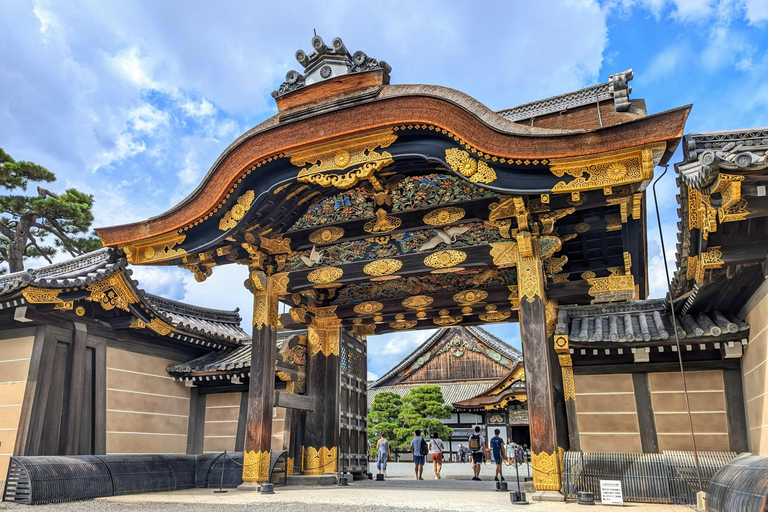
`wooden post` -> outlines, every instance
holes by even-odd
[[[562,460],[564,452],[563,448],[558,447],[551,371],[550,348],[548,344],[546,307],[544,291],[544,278],[541,261],[538,256],[538,244],[526,233],[519,233],[517,240],[517,270],[521,336],[523,345],[531,441],[531,451],[534,485],[537,491],[559,491],[562,485]]]
[[[244,487],[249,487],[248,482],[268,482],[272,435],[272,422],[274,399],[274,386],[276,359],[277,322],[278,314],[278,300],[280,293],[284,293],[288,277],[284,274],[270,276],[259,270],[251,270],[249,287],[254,294],[253,329],[252,348],[247,417],[245,433],[243,472]]]
[[[327,472],[336,472],[338,465],[338,439],[339,421],[338,406],[340,321],[335,314],[336,306],[317,308],[313,322],[308,327],[308,350],[306,391],[307,395],[316,398],[318,404],[314,411],[309,411],[305,413],[304,434],[302,449],[302,473],[306,475],[321,475]]]

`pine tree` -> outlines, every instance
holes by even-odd
[[[52,264],[51,257],[60,250],[66,251],[73,257],[102,247],[100,241],[89,233],[93,218],[92,211],[93,197],[71,188],[59,195],[37,186],[37,196],[22,195],[20,191],[26,191],[31,182],[52,182],[56,180],[55,174],[44,167],[30,162],[16,161],[0,147],[0,187],[8,192],[0,196],[0,263],[6,261],[11,272],[24,271],[24,258],[42,257]]]
[[[395,445],[402,450],[409,450],[410,441],[413,437],[413,432],[418,429],[422,431],[422,436],[426,438],[430,434],[436,432],[441,439],[448,439],[454,430],[446,425],[440,420],[450,418],[452,409],[450,406],[444,406],[441,388],[436,385],[424,385],[413,388],[402,399],[403,404],[398,417],[399,427],[395,429]]]
[[[391,449],[395,452],[395,430],[399,425],[398,418],[402,404],[402,399],[396,393],[390,392],[383,392],[376,395],[368,411],[368,438],[375,449],[378,437],[383,433],[390,442]]]

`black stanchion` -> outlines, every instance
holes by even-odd
[[[223,490],[223,482],[225,469],[227,454],[227,453],[226,449],[222,457],[223,460],[222,465],[221,474],[220,485],[220,489],[212,492],[216,493],[225,493],[229,491]]]
[[[513,505],[526,505],[530,503],[526,499],[525,492],[520,490],[520,486],[519,465],[516,460],[515,468],[516,468],[517,491],[510,492],[510,499]]]

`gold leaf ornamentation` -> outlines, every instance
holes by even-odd
[[[307,183],[316,184],[326,188],[331,186],[341,190],[348,189],[356,185],[361,181],[368,180],[377,181],[374,176],[375,172],[395,162],[391,157],[374,162],[369,162],[344,174],[314,174],[307,176],[297,178],[298,181]]]
[[[392,274],[402,268],[402,263],[400,260],[392,259],[382,259],[369,263],[363,267],[363,271],[365,274],[373,276],[383,276]]]
[[[400,330],[408,329],[412,328],[417,324],[418,320],[398,320],[389,323],[390,327]]]
[[[529,303],[533,303],[536,297],[542,300],[544,296],[543,287],[543,282],[540,261],[534,257],[521,257],[517,265],[517,272],[519,295],[521,301],[525,298]]]
[[[242,480],[248,482],[267,482],[269,477],[270,452],[267,450],[258,452],[251,450],[244,453]]]
[[[185,255],[186,251],[180,248],[173,249],[184,241],[186,236],[185,234],[174,231],[132,244],[127,244],[118,247],[126,253],[126,259],[132,264],[142,264],[148,262],[159,262],[179,257]]]
[[[487,322],[496,322],[505,320],[511,316],[511,311],[507,310],[497,311],[498,310],[493,310],[485,313],[481,313],[479,316],[480,319]]]
[[[556,453],[550,454],[543,452],[537,454],[532,452],[531,460],[533,469],[534,479],[534,485],[537,491],[542,490],[546,490],[559,491],[562,486],[562,472],[564,452],[564,448],[559,448]]]
[[[110,310],[117,308],[125,311],[129,311],[128,305],[139,302],[123,278],[121,274],[113,274],[107,278],[88,285],[87,290],[91,292],[90,296],[86,298],[86,300],[99,303],[104,310]]]
[[[494,265],[500,268],[507,268],[516,265],[517,259],[517,243],[510,241],[506,242],[494,242],[490,243],[491,247],[490,254],[492,256]]]
[[[563,266],[567,263],[568,259],[567,255],[562,255],[564,256],[550,258],[546,263],[546,273],[551,276],[553,276],[561,272],[563,268]]]
[[[595,298],[592,301],[593,304],[599,303],[629,300],[635,299],[635,289],[634,276],[630,275],[613,275],[605,277],[586,279],[591,286],[587,292]]]
[[[465,290],[454,295],[453,298],[454,301],[461,305],[475,304],[487,298],[488,294],[485,290]]]
[[[85,315],[86,311],[84,307],[82,306],[78,306],[75,310],[76,315],[81,317]]]
[[[402,305],[407,308],[412,309],[417,309],[426,307],[432,304],[434,300],[433,298],[428,296],[423,295],[419,295],[406,298],[402,301]]]
[[[464,209],[456,207],[446,207],[431,212],[424,216],[423,221],[426,224],[435,226],[449,224],[456,222],[464,217],[466,213]]]
[[[331,226],[317,230],[310,234],[308,238],[310,242],[319,245],[331,243],[344,236],[344,231],[341,227]]]
[[[271,255],[282,254],[291,254],[290,244],[291,240],[280,235],[276,235],[275,237],[269,238],[262,236],[259,237],[260,243],[260,248]]]
[[[362,228],[367,232],[377,234],[390,232],[400,227],[402,220],[396,217],[387,215],[387,213],[382,207],[375,212],[376,219],[366,222]]]
[[[333,141],[314,144],[287,155],[293,165],[300,167],[310,163],[314,164],[301,169],[296,179],[301,182],[309,182],[308,177],[329,171],[339,171],[351,166],[356,166],[391,159],[392,155],[386,151],[377,152],[376,148],[386,148],[396,141],[398,135],[394,135],[392,129],[385,129],[362,135],[341,138]]]
[[[442,268],[453,267],[463,262],[467,256],[463,251],[453,250],[443,250],[432,254],[426,257],[423,262],[427,266],[435,268]]]
[[[308,281],[318,284],[332,283],[343,276],[343,269],[336,267],[324,267],[310,272],[307,276]]]
[[[442,327],[446,326],[455,325],[463,320],[463,315],[457,315],[453,316],[448,316],[436,318],[432,319],[434,324]]]
[[[383,308],[383,304],[379,302],[371,301],[361,303],[355,306],[354,310],[357,314],[364,315],[370,315],[379,312]]]
[[[55,304],[54,309],[61,310],[71,310],[73,307],[73,301],[64,301],[57,296],[63,291],[60,289],[40,288],[34,287],[26,287],[22,293],[22,295],[29,304]]]
[[[468,152],[462,150],[457,148],[445,149],[446,158],[446,162],[454,171],[459,173],[468,178],[472,183],[492,183],[497,177],[495,171],[482,160],[476,160],[470,157]]]
[[[468,306],[464,307],[463,307],[461,311],[463,315],[471,315],[472,313],[472,308]]]
[[[587,223],[582,222],[582,223],[577,224],[574,229],[577,233],[581,234],[585,233],[590,230],[590,225]]]
[[[227,212],[224,215],[220,221],[219,225],[219,229],[223,231],[229,230],[235,227],[239,221],[243,219],[248,210],[251,206],[255,197],[255,194],[253,190],[248,190],[238,198],[236,204]]]
[[[649,181],[653,176],[654,162],[661,158],[666,147],[666,143],[657,143],[644,146],[581,157],[554,159],[550,162],[550,170],[555,176],[562,177],[567,174],[575,178],[570,181],[560,181],[552,189],[553,193],[578,193],[588,190],[603,189],[635,183],[641,183]]]
[[[337,448],[333,447],[329,449],[325,447],[317,449],[313,447],[302,447],[302,473],[306,475],[317,476],[327,472],[328,473],[336,472],[338,465]]]
[[[554,283],[563,283],[568,282],[570,274],[566,273],[560,273],[562,274],[557,274],[552,277]]]

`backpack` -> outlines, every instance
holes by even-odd
[[[421,437],[420,451],[419,449],[420,453],[421,456],[425,456],[428,452],[428,445],[426,441],[422,438]]]
[[[480,443],[480,438],[478,434],[472,434],[469,439],[469,447],[470,451],[475,452],[480,451],[481,448]]]

